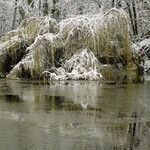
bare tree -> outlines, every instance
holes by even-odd
[[[131,23],[132,31],[133,31],[133,35],[138,35],[138,31],[137,18],[136,5],[134,0],[130,1],[132,2],[128,1],[124,1],[126,2],[127,8],[129,15]]]

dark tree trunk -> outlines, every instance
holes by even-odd
[[[131,8],[129,2],[126,1],[126,3],[129,15],[132,29],[134,35],[135,32],[133,19],[132,14]]]
[[[133,31],[133,35],[138,35],[138,31],[137,20],[137,14],[136,10],[135,1],[133,0],[132,1],[131,3],[127,1],[126,2],[127,7],[130,19],[131,23],[132,31]]]
[[[138,31],[137,20],[137,14],[136,9],[135,0],[132,0],[133,13],[134,23],[134,35],[138,35]]]

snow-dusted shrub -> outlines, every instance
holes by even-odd
[[[71,79],[85,79],[94,80],[102,78],[101,71],[99,68],[100,62],[105,64],[105,68],[110,65],[116,66],[120,65],[122,67],[109,67],[121,70],[126,71],[125,76],[132,71],[134,67],[131,53],[129,32],[128,17],[126,13],[121,9],[112,9],[104,14],[88,15],[82,15],[67,19],[62,21],[58,24],[54,21],[47,18],[42,22],[38,26],[39,31],[33,43],[26,51],[28,53],[22,61],[21,61],[15,66],[7,77],[18,77],[18,75],[23,74],[22,71],[26,73],[30,72],[31,78],[39,78],[43,75],[48,74],[50,80]],[[32,27],[34,26],[29,26],[26,31],[32,32]],[[61,61],[60,67],[56,69],[58,61]],[[107,78],[109,81],[109,73],[107,68]],[[49,29],[49,24],[51,26],[50,31]],[[119,80],[119,77],[114,79]],[[21,27],[24,27],[23,23]]]
[[[1,62],[0,68],[0,72],[5,75],[9,73],[13,68],[17,63],[21,64],[20,61],[24,60],[25,62],[26,58],[24,59],[22,58],[26,56],[28,61],[28,55],[32,54],[31,53],[27,55],[28,51],[27,47],[31,45],[34,41],[36,37],[40,34],[41,36],[47,32],[57,33],[58,31],[58,29],[57,22],[53,19],[49,17],[43,18],[31,17],[33,18],[28,18],[24,19],[20,26],[17,29],[7,33],[6,35],[1,37],[0,40],[0,64]],[[30,65],[29,70],[31,70],[30,67],[31,67]]]

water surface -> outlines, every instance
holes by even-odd
[[[0,80],[0,150],[150,150],[150,101],[150,81],[148,78],[144,84],[130,85],[102,85],[97,82],[82,81],[54,82],[49,85],[37,84],[39,83],[28,81],[22,81]]]

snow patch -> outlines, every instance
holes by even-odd
[[[145,72],[150,74],[150,60],[146,60],[148,61],[145,61],[144,68],[144,70]]]

